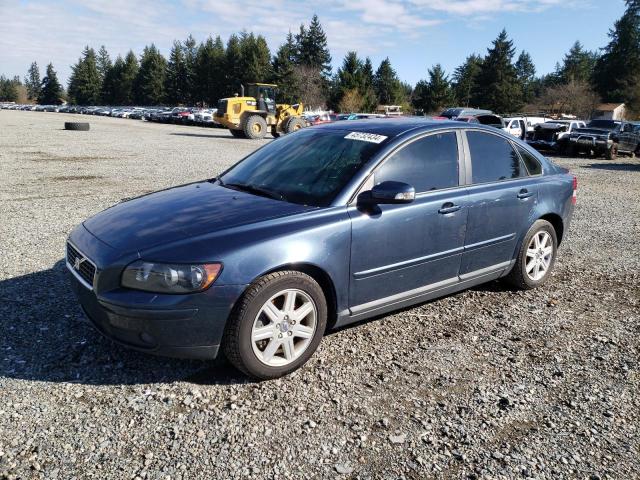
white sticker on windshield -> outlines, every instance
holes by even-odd
[[[387,136],[363,132],[352,132],[347,135],[343,138],[375,143],[378,144],[387,139]]]

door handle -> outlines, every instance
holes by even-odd
[[[521,189],[517,196],[518,199],[526,199],[532,196],[533,196],[534,192],[530,192],[526,189]]]
[[[448,214],[453,213],[460,210],[462,206],[458,205],[453,204],[455,203],[449,202],[445,202],[442,206],[438,211],[438,213],[443,214]]]

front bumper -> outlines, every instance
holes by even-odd
[[[68,274],[72,288],[91,324],[104,336],[124,346],[148,353],[171,357],[186,358],[212,359],[217,356],[226,323],[235,302],[242,293],[244,286],[215,286],[202,293],[187,295],[160,295],[122,289],[98,295],[79,281],[77,277],[69,272]]]
[[[558,151],[560,147],[558,141],[536,140],[527,140],[527,144],[539,151]]]
[[[159,294],[123,288],[119,285],[122,269],[139,255],[135,252],[123,255],[97,239],[81,225],[70,234],[70,242],[96,269],[93,282],[85,281],[77,274],[72,273],[74,266],[67,263],[68,276],[72,288],[91,324],[103,335],[125,346],[149,353],[182,358],[216,358],[225,326],[234,305],[245,289],[246,285],[215,285],[202,292],[180,295]]]
[[[570,140],[571,145],[578,151],[586,151],[593,150],[597,152],[603,152],[607,150],[615,143],[611,140],[603,139],[595,137],[571,137]]]

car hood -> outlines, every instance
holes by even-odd
[[[179,240],[243,225],[303,212],[316,208],[271,199],[229,189],[210,182],[206,181],[172,188],[119,203],[95,215],[84,222],[84,227],[104,243],[123,251],[138,251]]]

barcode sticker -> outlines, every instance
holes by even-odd
[[[362,141],[379,144],[380,143],[387,139],[387,136],[363,132],[352,132],[347,135],[343,138],[348,139]]]

